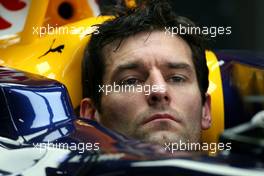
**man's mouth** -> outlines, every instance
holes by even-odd
[[[150,122],[155,121],[163,121],[170,120],[180,123],[180,120],[175,117],[171,115],[166,113],[162,114],[163,113],[159,113],[155,114],[144,120],[142,123],[144,125]]]

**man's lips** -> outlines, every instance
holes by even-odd
[[[148,118],[144,120],[142,124],[144,125],[152,121],[156,120],[160,120],[164,119],[165,120],[167,119],[172,120],[179,123],[180,121],[180,120],[169,114],[155,114],[153,115]]]

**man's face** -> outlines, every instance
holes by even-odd
[[[164,32],[160,31],[156,31],[151,33],[140,33],[125,40],[117,51],[114,51],[116,44],[108,45],[103,49],[104,57],[106,64],[105,73],[103,80],[103,85],[113,85],[114,83],[123,86],[127,85],[134,86],[155,86],[161,88],[151,92],[137,91],[131,92],[125,91],[113,92],[109,94],[102,93],[101,106],[101,112],[97,114],[97,119],[105,126],[115,130],[127,136],[163,145],[166,142],[176,142],[183,141],[196,142],[200,141],[201,129],[205,129],[210,127],[202,120],[210,115],[208,102],[203,106],[193,63],[191,50],[187,43],[179,37],[166,36]]]

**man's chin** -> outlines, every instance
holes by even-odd
[[[143,141],[152,143],[164,146],[166,144],[164,143],[175,142],[179,142],[180,140],[182,141],[186,141],[186,139],[184,137],[180,136],[174,132],[168,131],[154,131],[156,132],[151,132],[151,134],[146,135],[143,140]]]

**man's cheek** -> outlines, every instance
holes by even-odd
[[[112,116],[116,116],[112,118],[118,119],[116,118],[123,118],[124,115],[128,116],[132,115],[132,114],[136,109],[135,105],[135,101],[130,101],[129,97],[125,97],[118,95],[113,95],[113,94],[108,97],[104,98],[104,101],[102,105],[104,107],[102,107],[106,112],[111,113]]]
[[[137,110],[133,108],[138,108],[136,107],[141,106],[144,100],[144,95],[136,92],[134,93],[124,93],[117,95],[113,98],[115,103],[118,104],[124,108],[134,110],[132,111]]]
[[[177,91],[174,91],[173,94],[172,102],[174,102],[174,107],[182,107],[180,108],[185,111],[182,112],[184,112],[192,111],[193,108],[197,108],[197,107],[201,108],[201,96],[199,90],[197,90],[194,88],[190,87],[186,87],[186,89],[181,89]],[[186,98],[187,97],[189,98]]]

